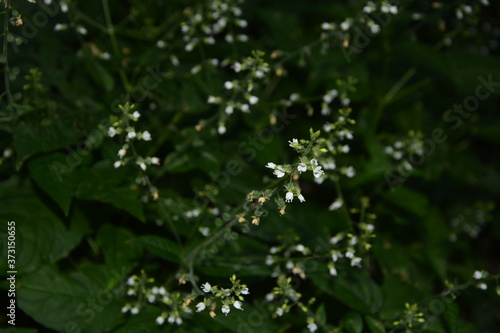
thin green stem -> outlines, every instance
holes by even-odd
[[[114,27],[112,22],[110,13],[108,0],[102,0],[103,9],[107,28],[107,32],[110,38],[111,44],[112,44],[113,52],[117,60],[120,61],[119,68],[119,72],[122,83],[128,96],[130,94],[131,88],[127,78],[123,69],[121,65],[121,54],[116,37]]]
[[[10,73],[8,61],[8,46],[9,24],[9,20],[10,4],[10,0],[6,0],[5,6],[4,21],[4,31],[3,36],[4,34],[3,46],[2,59],[4,63],[4,75],[5,93],[7,97],[8,107],[11,116],[11,120],[15,120],[17,117],[17,113],[14,107],[13,99],[10,87]]]

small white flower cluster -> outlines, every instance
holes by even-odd
[[[421,138],[422,134],[418,132],[410,131],[409,136],[401,140],[397,140],[391,145],[389,145],[384,148],[384,152],[392,157],[397,162],[396,167],[401,174],[405,174],[413,170],[413,166],[411,162],[415,160],[420,161],[420,156],[424,155],[424,143]],[[412,156],[417,155],[418,157]]]
[[[276,165],[275,163],[269,162],[266,167],[274,170],[273,173],[277,178],[281,178],[288,174],[292,174],[297,171],[300,174],[308,170],[312,171],[314,177],[317,178],[321,177],[324,173],[316,158],[314,158],[309,161],[303,160],[295,166],[287,164],[283,165]],[[293,143],[299,144],[295,140]]]
[[[234,274],[230,279],[233,285],[230,289],[219,288],[207,282],[201,285],[201,290],[207,294],[212,294],[208,297],[205,297],[203,301],[196,304],[196,312],[204,311],[208,306],[211,310],[210,315],[215,318],[216,315],[214,311],[217,306],[216,299],[220,299],[221,305],[221,311],[226,317],[230,310],[230,305],[239,310],[243,310],[242,304],[243,306],[244,297],[241,295],[249,295],[249,288],[244,284],[240,284],[240,280],[237,280]]]
[[[481,281],[480,280],[486,279],[489,275],[489,273],[483,270],[481,271],[476,270],[473,274],[473,279]],[[484,282],[478,282],[476,285],[477,288],[483,290],[487,290],[488,287],[486,283]]]
[[[471,238],[476,239],[485,224],[493,219],[492,211],[493,212],[495,208],[494,202],[488,201],[477,201],[471,206],[462,206],[455,211],[450,223],[451,225],[451,233],[449,237],[450,241],[455,242],[459,234],[465,233]]]
[[[144,299],[150,304],[155,304],[163,309],[167,308],[155,320],[157,325],[163,325],[166,321],[170,324],[175,324],[180,325],[183,323],[182,316],[190,315],[194,312],[187,306],[189,302],[190,296],[183,296],[178,292],[169,293],[163,286],[149,286],[154,282],[154,278],[149,278],[143,273],[141,277],[135,275],[128,278],[125,285],[129,286],[127,292],[127,296],[133,296],[140,300],[140,299]],[[131,315],[135,315],[139,313],[144,304],[138,301],[132,304],[128,303],[121,309],[122,313],[130,312]]]
[[[388,15],[396,15],[399,11],[398,7],[388,1],[382,1],[378,3],[374,3],[373,1],[368,1],[361,12],[358,13],[355,17],[347,18],[340,23],[330,22],[323,22],[321,26],[322,30],[321,39],[326,42],[322,45],[324,51],[330,46],[326,41],[332,38],[336,38],[343,41],[343,47],[348,47],[353,36],[351,36],[351,30],[354,30],[353,27],[358,27],[365,30],[367,35],[377,35],[380,31],[382,22],[378,22],[381,14]]]
[[[288,313],[293,306],[298,303],[302,295],[294,289],[291,283],[293,277],[289,277],[285,274],[280,274],[277,278],[277,287],[274,287],[273,291],[269,293],[265,296],[267,302],[274,302],[275,310],[272,317],[281,317],[284,313]],[[304,307],[300,307],[304,312]]]
[[[222,105],[224,112],[220,117],[218,131],[221,135],[226,132],[225,123],[226,118],[232,114],[236,108],[245,113],[249,113],[252,106],[259,103],[259,98],[253,92],[259,85],[261,81],[265,82],[268,78],[268,73],[270,70],[269,64],[263,60],[264,53],[259,51],[253,51],[252,56],[244,59],[240,62],[233,62],[232,69],[237,73],[247,72],[248,75],[242,80],[226,80],[223,85],[227,97],[213,96],[208,96],[207,103]],[[228,66],[230,61],[226,60],[221,63],[222,68]]]
[[[242,42],[248,41],[248,36],[244,34],[234,34],[235,28],[245,28],[248,24],[246,20],[240,18],[242,14],[242,10],[231,2],[226,0],[210,1],[208,7],[196,8],[198,9],[186,8],[184,11],[188,17],[187,21],[181,23],[181,29],[183,36],[183,41],[186,43],[184,48],[186,52],[190,52],[200,43],[211,45],[215,44],[217,35],[224,35],[225,42],[232,43],[236,40]]]
[[[113,122],[112,126],[109,127],[107,131],[109,137],[112,138],[118,135],[125,134],[125,142],[117,154],[119,158],[113,165],[116,168],[126,164],[128,160],[135,159],[136,164],[144,171],[146,171],[148,165],[159,165],[160,161],[158,157],[148,157],[144,158],[140,156],[136,156],[127,158],[127,154],[130,150],[132,142],[135,140],[152,141],[152,136],[148,131],[138,132],[136,130],[131,124],[131,122],[137,122],[141,115],[139,111],[132,111],[135,107],[135,105],[130,105],[128,102],[124,105],[119,105],[119,107],[122,111],[122,114],[120,118]]]
[[[455,10],[455,14],[458,20],[462,20],[466,15],[471,15],[473,14],[473,10],[472,6],[463,4],[460,4]]]
[[[373,224],[361,223],[359,225],[360,232],[358,236],[351,233],[347,233],[341,232],[330,238],[329,242],[333,247],[330,251],[330,255],[332,260],[328,265],[330,275],[337,276],[336,264],[340,258],[344,258],[349,259],[350,265],[353,267],[361,267],[362,258],[360,256],[356,256],[357,253],[356,248],[361,248],[368,251],[371,247],[370,239],[374,237],[374,228]]]
[[[325,116],[329,116],[332,112],[331,105],[335,100],[338,96],[341,106],[345,108],[349,106],[351,102],[350,98],[348,96],[349,92],[355,91],[355,86],[358,80],[352,77],[349,77],[345,80],[337,80],[336,88],[328,90],[322,97],[321,114]]]
[[[302,244],[296,244],[287,246],[286,245],[278,246],[274,246],[269,249],[269,253],[266,257],[265,264],[270,266],[285,259],[284,266],[284,270],[282,269],[282,265],[275,265],[271,274],[271,277],[276,277],[290,272],[296,275],[299,275],[302,279],[306,279],[306,274],[305,269],[303,265],[303,257],[294,257],[291,255],[298,253],[304,256],[311,254],[311,250],[307,247]]]
[[[323,154],[319,157],[320,163],[324,168],[326,170],[335,170],[339,174],[350,178],[354,177],[356,173],[353,166],[344,166],[337,169],[337,159],[339,155],[350,153],[350,146],[345,141],[354,139],[353,132],[348,128],[356,122],[350,118],[350,113],[353,111],[349,108],[342,108],[338,110],[338,115],[336,121],[332,123],[327,122],[323,125],[323,129],[327,136],[325,140],[325,145],[327,150],[331,154]],[[332,206],[331,205],[331,210],[340,208],[341,201]],[[320,184],[324,181],[324,177],[318,177],[315,181],[316,183]]]

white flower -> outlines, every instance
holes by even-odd
[[[227,313],[231,312],[230,311],[230,307],[227,305],[223,305],[221,310],[223,314],[224,313],[227,317]]]
[[[158,289],[158,293],[161,295],[164,295],[166,292],[165,288],[163,286]]]
[[[233,68],[235,72],[240,72],[242,68],[242,65],[238,62],[237,62],[233,64]]]
[[[121,159],[122,158],[126,155],[126,149],[123,148],[118,151],[118,155]]]
[[[487,284],[485,283],[480,283],[477,285],[477,289],[478,288],[482,290],[487,290]]]
[[[282,316],[284,314],[284,310],[281,308],[277,308],[275,313],[276,313],[277,316]]]
[[[61,31],[66,29],[67,27],[67,25],[65,24],[59,24],[59,23],[54,26],[54,31]]]
[[[245,287],[241,289],[241,294],[244,295],[248,295],[249,293],[249,289]]]
[[[303,251],[304,253],[305,247],[305,246],[301,244],[297,244],[299,245],[296,245],[295,250],[302,253]]]
[[[175,322],[175,317],[171,315],[170,315],[167,320],[168,320],[169,323],[172,324]]]
[[[307,326],[310,332],[312,333],[316,331],[318,327],[317,326],[314,322],[311,323],[307,325]]]
[[[350,259],[354,258],[355,250],[352,248],[348,248],[347,252],[345,253],[345,257]]]
[[[376,24],[372,24],[374,25],[371,25],[370,29],[373,34],[376,34],[380,32],[380,26]]]
[[[196,307],[197,308],[197,312],[199,312],[203,311],[206,307],[204,303],[202,302],[201,302],[197,304]]]
[[[249,99],[248,98],[250,104],[253,105],[257,104],[259,100],[259,98],[255,96],[250,96]]]
[[[285,197],[285,201],[288,202],[292,202],[293,198],[293,196],[294,196],[292,192],[287,192]]]
[[[130,311],[132,315],[135,315],[139,313],[139,308],[135,307],[132,307]]]
[[[224,84],[225,89],[229,90],[233,88],[234,86],[232,82],[230,81],[226,81]]]
[[[148,298],[148,302],[152,303],[154,302],[156,298],[155,295],[148,295],[147,300]]]
[[[114,127],[110,127],[108,130],[108,136],[110,137],[114,137],[116,135],[116,131]]]
[[[343,145],[341,149],[343,153],[347,153],[351,150],[350,149],[349,145]]]
[[[158,165],[160,164],[160,161],[158,157],[152,157],[151,160],[151,164]]]
[[[304,202],[305,200],[304,196],[301,194],[298,196],[298,198],[300,202]]]
[[[136,137],[136,132],[134,131],[130,131],[129,133],[128,131],[127,137],[130,139],[132,139]]]
[[[158,316],[156,319],[156,321],[157,325],[161,325],[163,324],[165,320],[163,316]]]
[[[113,165],[115,167],[113,168],[118,168],[122,165],[121,161],[115,161]]]
[[[233,113],[234,109],[233,106],[229,105],[227,107],[226,105],[225,112],[225,113],[229,115]]]
[[[274,300],[274,294],[272,293],[267,293],[265,297],[266,301],[271,302]]]
[[[321,28],[324,30],[331,30],[333,28],[332,24],[327,22],[323,22],[321,25]]]
[[[483,276],[482,272],[476,270],[473,275],[473,278],[479,280],[483,278]]]
[[[286,174],[282,167],[278,166],[277,169],[275,169],[273,173],[279,178],[281,178]]]
[[[384,149],[384,151],[385,153],[390,155],[391,154],[395,151],[394,150],[392,146],[386,146]]]
[[[364,12],[368,14],[372,12],[373,8],[372,10],[372,7],[368,6],[364,6],[363,9]]]
[[[334,245],[336,244],[343,239],[343,238],[342,234],[338,234],[333,237],[331,237],[330,242],[330,243]]]
[[[304,163],[299,163],[297,169],[299,172],[300,173],[305,172],[307,169],[307,165]]]
[[[233,305],[236,309],[243,310],[242,305],[243,304],[239,301],[235,301],[233,304]]]
[[[274,262],[274,260],[272,256],[271,255],[267,255],[266,257],[265,264],[268,265],[272,265]]]
[[[217,98],[219,97],[212,96],[210,95],[207,100],[207,103],[212,104],[217,104],[219,99]]]
[[[350,27],[350,25],[348,21],[343,21],[340,25],[341,29],[345,31],[349,29]]]
[[[145,163],[143,162],[137,162],[137,163],[143,171],[146,171],[147,167]]]
[[[123,306],[121,310],[122,313],[126,313],[129,309],[130,308],[128,304],[124,306]]]
[[[338,198],[340,199],[335,200],[329,207],[328,209],[331,211],[336,210],[342,207],[343,202],[342,199]]]
[[[201,234],[205,237],[207,237],[210,233],[210,229],[207,227],[200,227],[199,230]]]
[[[317,167],[313,170],[313,174],[315,178],[317,178],[321,177],[324,173],[324,171],[320,169],[323,167],[319,166]]]
[[[134,111],[132,115],[133,119],[136,120],[142,115],[137,111]]]
[[[299,143],[297,139],[295,138],[293,139],[291,140],[293,141],[289,141],[289,146],[293,148],[295,146],[293,145],[298,145]]]
[[[144,131],[142,134],[142,139],[145,141],[149,141],[151,140],[151,136],[149,132],[148,131]]]
[[[358,242],[358,238],[355,236],[354,236],[349,240],[349,244],[352,245],[356,245]]]
[[[156,42],[156,46],[159,48],[163,48],[167,45],[166,44],[163,40],[159,40]]]
[[[209,293],[211,290],[211,285],[207,282],[201,286],[202,290],[206,293]]]
[[[286,268],[289,270],[292,270],[294,267],[294,263],[292,261],[288,261],[286,264]]]
[[[242,104],[240,108],[242,112],[246,113],[249,112],[249,105],[247,104]]]
[[[265,166],[268,168],[274,169],[276,168],[276,164],[271,162],[270,162]]]
[[[350,178],[354,177],[355,175],[355,171],[353,167],[352,166],[348,167],[345,171],[345,175]]]
[[[226,131],[226,127],[223,125],[219,125],[218,130],[219,135],[223,135]]]
[[[390,11],[390,7],[387,5],[382,5],[381,7],[381,11],[384,13],[388,13]]]
[[[333,276],[337,276],[337,271],[335,267],[331,267],[329,270],[330,275]]]
[[[310,160],[310,165],[311,163],[312,168],[314,168],[318,166],[318,163],[316,158],[314,158]]]
[[[335,264],[339,258],[343,257],[342,253],[336,250],[333,250],[331,254],[332,260]],[[329,241],[333,244],[335,244],[339,241],[338,240],[334,243],[332,243],[332,240],[336,237],[331,237],[333,238]]]
[[[353,257],[351,260],[351,266],[355,266],[360,267],[360,265],[362,258],[358,257]]]
[[[390,12],[395,15],[398,13],[398,9],[396,5],[395,7],[394,5],[390,7]]]

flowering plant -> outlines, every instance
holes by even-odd
[[[497,149],[500,141],[497,107],[500,93],[499,4],[485,0],[445,2],[410,1],[280,2],[218,0],[182,1],[151,1],[3,0],[2,5],[2,93],[0,97],[0,179],[1,252],[0,268],[13,308],[1,321],[27,331],[85,332],[284,332],[494,332],[500,321],[496,308],[500,305],[499,273],[494,250],[500,236],[496,203],[499,185]]]

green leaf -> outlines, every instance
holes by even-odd
[[[310,273],[309,276],[320,289],[326,293],[333,296],[338,299],[353,310],[355,310],[364,314],[369,314],[377,312],[381,308],[383,301],[382,294],[379,286],[367,276],[361,272],[352,270],[345,272],[338,269],[338,276],[334,278],[326,274],[314,273]]]
[[[116,228],[108,223],[99,228],[96,239],[97,244],[99,245],[104,256],[107,267],[115,269],[120,269],[123,267],[127,267],[127,273],[132,269],[132,264],[131,262],[138,258],[141,254],[141,249],[135,244],[129,241],[134,239],[135,237],[129,230],[122,228]]]
[[[114,169],[107,160],[97,164],[90,170],[82,170],[81,173],[79,185],[76,192],[76,196],[81,199],[102,201],[104,203],[109,203],[117,208],[125,210],[140,220],[144,221],[143,211],[139,188],[134,184],[122,185],[123,181],[128,179],[125,168]]]
[[[408,212],[416,215],[421,217],[428,213],[429,205],[427,198],[423,194],[407,188],[405,187],[400,187],[390,192],[387,192],[384,196],[385,201]]]
[[[363,321],[361,316],[357,313],[353,312],[349,312],[343,317],[341,322],[343,327],[347,332],[352,333],[361,333],[363,329]]]
[[[326,322],[326,311],[324,303],[322,303],[318,308],[316,312],[316,317],[318,322],[322,324],[325,324]]]
[[[10,191],[6,190],[12,185],[16,185],[15,181],[2,184],[0,192],[0,201],[2,205],[0,209],[0,219],[4,221],[14,221],[16,237],[16,265],[18,273],[25,272],[30,272],[47,263],[53,263],[67,256],[80,242],[82,238],[88,230],[88,222],[77,209],[69,217],[69,228],[65,226],[61,219],[46,207],[35,195],[28,186],[12,187]],[[6,258],[6,253],[2,253],[0,268],[5,272]],[[2,238],[7,237],[2,234]]]
[[[78,131],[73,128],[73,123],[79,120],[81,115],[71,114],[62,110],[56,117],[50,118],[44,118],[40,115],[32,115],[18,124],[13,133],[14,144],[17,157],[16,160],[16,168],[19,170],[23,162],[36,153],[45,152],[49,152],[58,149],[67,147],[78,142],[81,137]],[[72,168],[79,164],[78,159],[67,167]],[[72,151],[70,147],[66,149],[70,149],[68,152]]]
[[[365,320],[368,326],[372,333],[386,333],[386,331],[383,324],[378,321],[377,320],[370,316],[365,316]]]
[[[95,82],[102,87],[107,91],[111,91],[114,87],[114,80],[112,76],[108,70],[97,61],[95,56],[92,55],[88,49],[83,49],[82,54],[82,58],[86,66],[87,71]]]
[[[349,274],[339,274],[336,279],[333,285],[333,295],[338,299],[355,310],[365,314],[377,312],[382,305],[382,293],[379,286],[363,273],[356,271],[349,271]]]
[[[141,236],[129,241],[130,243],[139,245],[141,246],[150,252],[168,261],[174,262],[178,262],[180,257],[182,253],[181,248],[175,243],[165,238],[151,235],[152,236]]]
[[[443,318],[444,318],[446,324],[446,328],[448,333],[457,333],[457,324],[459,312],[459,309],[456,303],[450,303],[446,305],[446,308],[443,314]]]
[[[76,185],[76,179],[73,168],[69,168],[66,163],[66,156],[61,153],[50,153],[31,159],[28,163],[28,169],[32,178],[40,188],[44,190],[61,208],[66,216],[68,215],[71,202]],[[63,174],[69,171],[69,175],[65,175]],[[67,171],[61,174],[61,170]]]
[[[67,274],[62,274],[53,265],[41,267],[38,271],[19,279],[17,297],[19,308],[39,323],[51,329],[67,332],[73,332],[79,329],[83,332],[105,332],[113,330],[121,321],[120,310],[123,305],[122,298],[126,289],[123,283],[111,289],[107,288],[107,283],[113,276],[106,268],[94,265],[82,267],[80,271]]]

